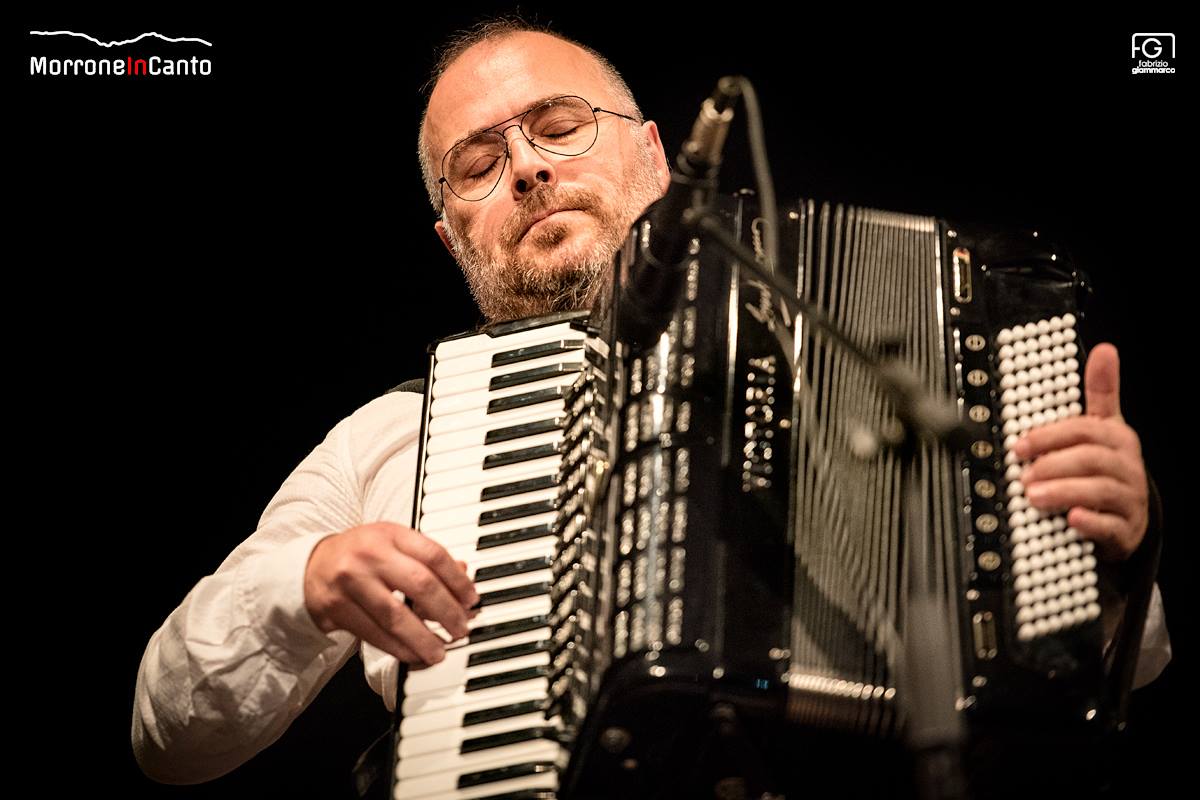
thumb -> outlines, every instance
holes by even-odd
[[[1117,349],[1112,344],[1100,343],[1092,349],[1087,359],[1085,378],[1086,414],[1103,418],[1121,417],[1119,390],[1119,358]]]

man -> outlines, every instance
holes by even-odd
[[[149,641],[138,675],[132,735],[137,760],[148,776],[167,783],[197,783],[224,775],[276,740],[353,653],[360,642],[368,681],[392,709],[399,660],[418,667],[444,659],[444,645],[418,617],[434,620],[461,637],[478,594],[464,572],[439,545],[404,526],[411,513],[421,397],[399,391],[374,400],[340,423],[288,478],[264,512],[256,532],[235,549],[215,573],[201,581]],[[443,215],[434,228],[461,266],[486,318],[496,320],[588,305],[632,221],[668,187],[669,172],[655,122],[644,122],[623,79],[599,55],[560,38],[501,23],[461,39],[444,54],[422,128],[420,150],[431,198]],[[453,144],[481,127],[498,127],[508,143],[508,159],[496,188],[483,200],[467,201],[438,185],[441,161]],[[534,148],[521,132],[518,115],[547,98],[574,94],[596,108],[596,142],[582,155],[565,157]],[[397,589],[413,600],[416,614],[394,593]]]
[[[418,667],[443,660],[444,645],[421,620],[437,620],[455,637],[464,636],[478,594],[462,569],[439,544],[396,522],[411,514],[421,400],[415,394],[399,392],[375,399],[338,424],[286,481],[263,513],[258,529],[193,590],[149,641],[139,672],[131,736],[139,764],[150,777],[168,783],[200,783],[230,771],[276,740],[360,645],[367,679],[392,710],[400,661]],[[460,265],[486,318],[495,321],[590,304],[614,253],[638,214],[665,191],[671,178],[655,122],[644,122],[623,80],[599,55],[561,37],[503,23],[484,27],[449,47],[439,64],[421,132],[420,156],[430,200],[442,214],[434,229]],[[1029,458],[1043,453],[1025,479],[1033,503],[1075,507],[1071,523],[1100,543],[1105,554],[1118,561],[1136,550],[1146,530],[1147,487],[1136,436],[1119,418],[1115,350],[1099,347],[1088,366],[1089,416],[1031,434],[1024,444]],[[595,112],[596,140],[583,152],[555,153],[553,141],[530,141],[523,126],[547,100],[578,96]],[[483,153],[485,163],[456,163],[455,158]],[[409,610],[398,591],[414,601]]]

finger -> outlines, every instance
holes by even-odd
[[[1103,343],[1095,346],[1091,351],[1087,360],[1084,385],[1086,402],[1085,406],[1087,415],[1103,418],[1120,417],[1119,378],[1119,358],[1117,350],[1112,344]]]
[[[389,587],[382,581],[372,580],[358,583],[352,586],[347,595],[358,604],[374,625],[385,631],[415,652],[424,661],[429,664],[439,663],[444,657],[444,642],[431,632],[410,608],[398,600]]]
[[[345,603],[338,611],[339,626],[379,649],[390,654],[402,662],[412,665],[428,666],[438,661],[428,662],[413,648],[399,639],[396,635],[380,626],[360,607],[352,603]]]
[[[427,620],[434,620],[435,618],[432,612],[425,608],[418,602],[415,599],[412,604],[413,611],[422,619]],[[468,623],[478,615],[479,610],[473,610],[466,613],[466,618]],[[446,630],[446,634],[452,642],[464,638]],[[435,634],[440,636],[441,630],[444,630],[444,625],[439,628],[434,630]]]
[[[415,531],[408,529],[399,529],[394,536],[395,545],[405,554],[419,561],[431,570],[458,600],[461,605],[469,607],[475,604],[479,598],[473,583],[463,570],[459,569],[455,561],[446,549],[433,540]]]
[[[1013,447],[1013,451],[1021,460],[1030,460],[1046,452],[1087,443],[1103,445],[1112,448],[1119,448],[1127,445],[1126,436],[1120,424],[1094,416],[1088,415],[1061,420],[1030,430],[1021,437]]]
[[[1136,466],[1123,456],[1122,452],[1106,446],[1093,444],[1081,444],[1040,455],[1035,461],[1020,472],[1020,480],[1027,487],[1039,481],[1061,478],[1095,476],[1107,476],[1129,484],[1135,483],[1139,476]]]
[[[1070,509],[1067,522],[1083,537],[1095,543],[1097,554],[1101,559],[1108,561],[1123,560],[1129,556],[1136,547],[1131,527],[1126,519],[1116,514],[1102,512],[1080,507]]]
[[[1041,481],[1025,488],[1025,494],[1032,506],[1042,509],[1064,509],[1078,506],[1117,514],[1130,519],[1136,511],[1135,493],[1127,486],[1114,478],[1103,477],[1069,478]]]
[[[422,562],[402,552],[395,552],[395,556],[380,563],[378,571],[379,577],[389,586],[400,590],[416,604],[420,605],[423,617],[440,623],[453,638],[460,638],[468,634],[466,609],[434,573]]]

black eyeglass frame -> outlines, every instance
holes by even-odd
[[[542,101],[519,113],[484,130],[458,140],[448,148],[441,161],[441,175],[439,179],[439,218],[445,209],[444,188],[449,188],[454,195],[464,202],[479,202],[491,196],[499,185],[511,155],[511,147],[504,133],[515,125],[532,147],[557,155],[576,157],[583,155],[592,149],[599,137],[599,130],[597,114],[606,113],[634,122],[640,122],[637,118],[593,105],[583,97],[576,95],[560,95]],[[570,154],[562,154],[535,142],[523,126],[524,118],[530,113],[547,105],[570,98],[582,101],[593,113],[593,123],[596,127],[596,135],[588,147],[578,153]],[[486,194],[479,198],[467,199],[458,194],[449,183],[445,175],[446,160],[461,143],[486,133],[498,133],[505,143],[505,159],[498,172],[496,182]]]

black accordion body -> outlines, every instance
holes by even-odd
[[[931,395],[956,403],[973,434],[963,454],[917,440],[901,452],[878,444],[894,436],[895,412],[870,373],[716,246],[697,238],[659,322],[630,330],[622,321],[621,292],[642,262],[649,217],[636,224],[618,258],[612,288],[594,310],[509,323],[442,341],[432,348],[414,525],[468,563],[484,604],[466,643],[449,649],[444,663],[402,676],[392,786],[394,798],[713,797],[911,795],[913,710],[928,699],[917,676],[940,672],[953,687],[940,701],[965,733],[962,762],[976,796],[1097,770],[1098,744],[1117,721],[1123,665],[1105,663],[1104,582],[1091,547],[1058,515],[1029,508],[1010,446],[1025,429],[1082,412],[1082,343],[1076,338],[1084,283],[1063,255],[1035,233],[953,224],[927,217],[802,201],[781,210],[779,271],[862,347],[906,362]],[[930,653],[911,648],[914,580],[948,621],[947,647]],[[729,231],[760,255],[763,224],[750,197],[717,202]]]

